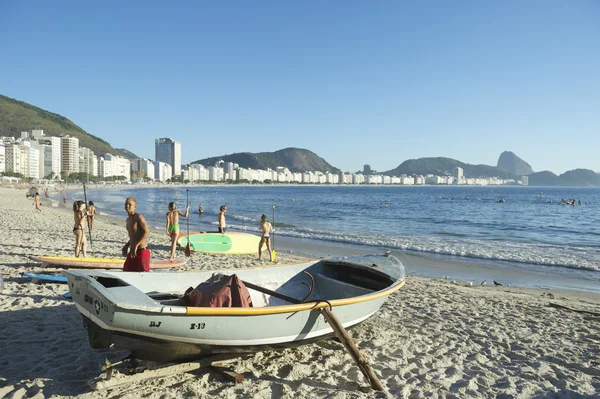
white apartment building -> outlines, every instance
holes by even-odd
[[[24,176],[26,176],[28,165],[29,148],[15,143],[5,145],[6,166],[5,169],[6,172],[18,173]]]
[[[214,181],[223,181],[224,173],[224,172],[223,168],[214,166],[212,166],[207,168],[209,173],[209,180]]]
[[[6,155],[5,144],[2,142],[0,142],[0,173],[4,173],[6,170]]]
[[[130,180],[131,176],[131,163],[128,159],[110,154],[107,153],[99,158],[98,167],[99,171],[98,176],[103,179],[110,177],[116,177],[121,176],[126,178],[126,180]]]
[[[40,150],[37,146],[37,142],[32,142],[28,140],[23,140],[22,145],[23,151],[26,151],[27,153],[23,175],[26,177],[34,179],[40,179]]]
[[[61,176],[64,178],[68,177],[70,174],[79,172],[79,139],[74,137],[68,136],[60,136],[61,144],[61,161],[62,159]]]
[[[192,164],[194,165],[190,165],[196,170],[196,180],[204,181],[208,181],[209,179],[209,173],[208,169],[203,166],[202,164]]]
[[[173,177],[173,170],[170,164],[164,162],[156,161],[152,164],[154,164],[154,169],[155,173],[154,178],[158,181],[165,182]]]
[[[51,172],[54,172],[54,175],[60,178],[62,170],[62,141],[60,137],[48,137],[44,140],[49,140],[50,144],[52,148],[51,165]]]
[[[92,150],[88,148],[84,147],[79,147],[79,169],[80,173],[85,173],[91,176],[98,176],[99,174],[98,168],[99,168],[98,158],[97,158]]]
[[[137,174],[138,178],[144,178],[155,179],[155,169],[154,162],[145,158],[139,158],[131,161],[131,170]]]
[[[176,176],[180,176],[181,172],[181,143],[172,139],[168,138],[160,138],[155,140],[155,160],[159,162],[163,162],[171,165],[173,171],[172,175]]]

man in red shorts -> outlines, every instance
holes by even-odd
[[[150,272],[150,251],[147,247],[147,239],[149,235],[149,230],[144,217],[140,214],[135,212],[137,202],[134,197],[127,197],[125,204],[125,209],[128,214],[126,222],[126,226],[129,236],[129,240],[122,249],[122,253],[126,258],[123,269],[123,271],[142,272]]]

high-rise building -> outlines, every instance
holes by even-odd
[[[84,147],[79,147],[79,171],[82,173],[86,173],[92,176],[98,176],[98,163],[97,158],[92,150],[88,148]]]
[[[163,162],[171,165],[172,169],[173,176],[181,176],[181,143],[177,141],[173,140],[169,138],[160,138],[155,140],[155,161],[159,162]]]
[[[79,172],[79,139],[74,137],[68,136],[61,136],[61,149],[62,169],[61,167],[62,177],[64,178],[68,177],[70,174]]]
[[[459,167],[455,167],[454,169],[453,167],[453,175],[455,178],[455,183],[458,184],[462,184],[464,183],[464,179],[463,168]]]
[[[371,168],[369,164],[365,164],[363,168],[363,174],[368,175],[372,173],[372,172]]]
[[[0,173],[4,173],[6,169],[6,163],[5,148],[5,144],[1,142],[0,143]]]
[[[100,157],[98,164],[98,174],[101,178],[114,177],[124,177],[128,182],[131,177],[131,162],[126,158],[106,153]]]

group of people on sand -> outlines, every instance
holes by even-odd
[[[128,242],[122,247],[122,255],[126,258],[124,263],[123,270],[128,271],[146,272],[150,271],[150,251],[147,242],[150,231],[144,216],[136,211],[137,201],[135,197],[128,197],[125,202],[125,209],[127,213],[126,226],[129,238]],[[84,224],[87,219],[90,231],[91,231],[96,210],[91,200],[86,210],[85,201],[75,201],[73,205],[74,219],[75,224],[73,230],[76,239],[75,250],[75,256],[79,258],[80,254],[86,257],[86,242]],[[180,234],[179,217],[189,218],[189,203],[186,207],[185,213],[180,212],[175,203],[171,202],[168,206],[168,211],[166,215],[166,233],[171,239],[170,260],[175,259],[176,245]],[[266,244],[267,251],[272,262],[273,258],[269,234],[275,230],[264,213],[259,227],[261,236],[258,248],[258,259],[261,260],[262,246]],[[226,233],[226,223],[225,214],[228,208],[222,204],[218,217],[218,232],[222,234]]]

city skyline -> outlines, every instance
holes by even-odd
[[[358,171],[366,162],[379,172],[393,169],[405,160],[427,157],[447,157],[471,164],[495,165],[501,151],[512,151],[538,171],[548,170],[558,175],[578,167],[600,172],[600,161],[594,152],[599,144],[600,109],[600,27],[597,23],[600,4],[592,2],[533,1],[527,2],[478,3],[469,1],[437,5],[384,2],[373,4],[357,2],[256,4],[180,2],[176,5],[106,2],[101,4],[36,2],[35,7],[12,1],[0,3],[0,29],[4,62],[0,66],[0,85],[3,94],[62,115],[117,148],[126,148],[141,157],[152,158],[155,149],[144,137],[175,137],[184,144],[182,163],[238,152],[271,152],[288,147],[307,148],[343,171]]]

